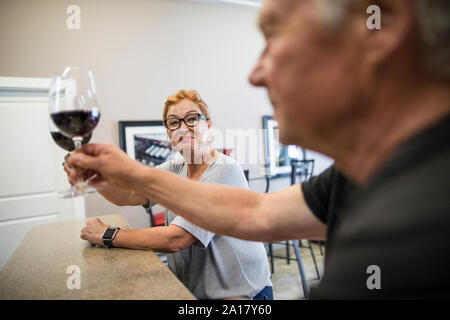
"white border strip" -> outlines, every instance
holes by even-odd
[[[219,0],[217,1],[225,2],[233,4],[248,6],[252,7],[259,8],[261,7],[261,3],[256,1],[237,0],[236,0]]]
[[[196,0],[205,3],[210,3],[215,2],[232,4],[250,7],[256,8],[260,8],[261,6],[261,1],[259,0]]]

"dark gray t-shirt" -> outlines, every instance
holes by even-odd
[[[320,299],[397,299],[450,298],[450,175],[450,115],[443,120],[406,141],[374,176],[364,188],[358,187],[349,180],[334,166],[327,170],[322,174],[302,184],[304,199],[314,214],[328,226],[325,272],[319,287],[311,291],[311,298]]]
[[[176,253],[167,255],[168,265],[173,272],[198,299],[219,299],[234,296],[245,296],[251,299],[266,286],[272,286],[266,252],[262,242],[246,241],[226,236],[218,235],[196,226],[170,210],[166,210],[166,225],[173,224],[183,228],[199,240],[193,245]],[[233,159],[220,153],[217,158],[210,165],[201,177],[201,182],[222,184],[247,189],[248,185],[240,165]],[[158,168],[173,172],[183,177],[187,177],[187,167],[183,158],[163,162]],[[192,199],[192,201],[201,201],[201,199]]]

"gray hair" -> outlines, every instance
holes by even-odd
[[[450,81],[450,0],[414,0],[416,5],[416,9],[417,19],[421,36],[423,61],[422,60],[423,68],[433,75]],[[336,29],[342,22],[346,14],[348,7],[360,0],[314,0],[318,10],[318,14],[324,23],[332,29]]]

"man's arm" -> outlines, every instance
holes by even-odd
[[[261,194],[244,189],[216,184],[201,183],[180,177],[173,173],[148,167],[128,157],[123,151],[112,145],[92,144],[82,146],[82,152],[76,152],[67,159],[70,166],[77,166],[87,169],[91,169],[100,174],[97,180],[103,180],[111,182],[124,189],[132,190],[153,201],[158,203],[190,221],[198,226],[216,233],[249,240],[262,241],[269,241],[295,239],[324,239],[326,235],[326,227],[311,211],[303,198],[300,184],[278,192],[266,194]]]
[[[304,200],[300,185],[295,185],[281,191],[265,194],[261,194],[248,190],[216,184],[207,184],[185,179],[171,173],[149,168],[144,168],[134,172],[131,180],[136,190],[197,225],[212,232],[244,239],[258,241],[275,241],[293,239],[310,239],[323,240],[326,236],[326,226],[311,211]]]

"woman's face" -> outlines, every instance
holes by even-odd
[[[173,131],[167,130],[169,137],[174,148],[182,154],[186,156],[186,152],[204,152],[207,141],[207,133],[211,126],[212,125],[210,120],[201,120],[201,118],[195,127],[189,127],[182,120],[179,128]],[[199,107],[192,101],[188,99],[184,99],[176,104],[169,107],[167,115],[167,120],[174,118],[181,119],[190,114],[202,114]]]

